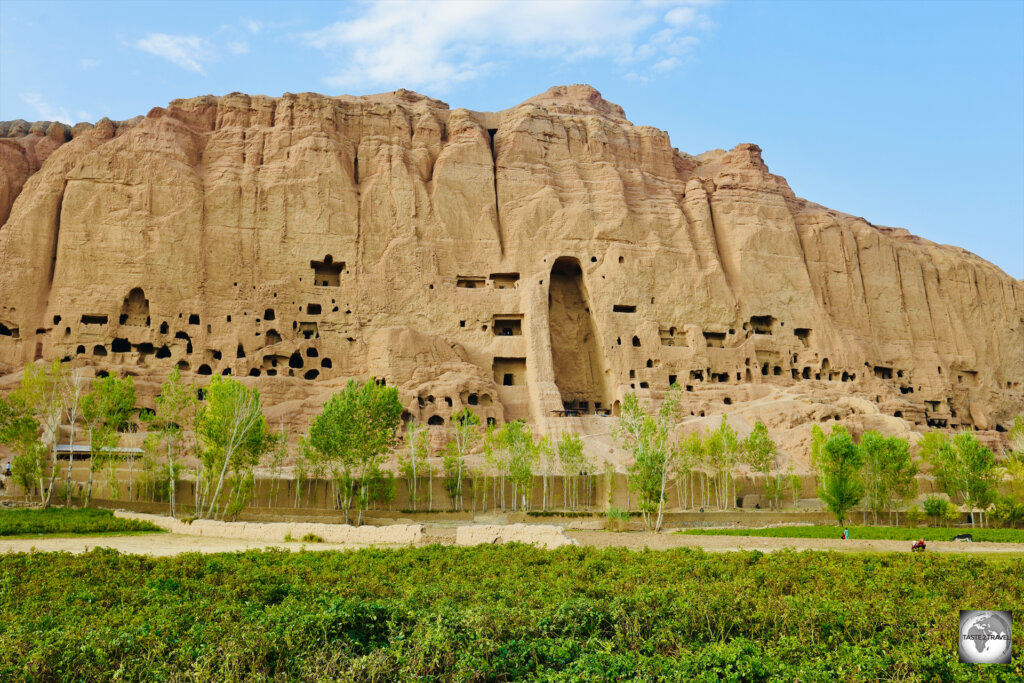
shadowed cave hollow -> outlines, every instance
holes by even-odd
[[[551,273],[549,295],[549,324],[555,383],[558,387],[563,405],[567,409],[580,409],[585,411],[606,410],[609,405],[605,383],[605,359],[601,352],[579,261],[570,257],[561,257],[554,263]]]

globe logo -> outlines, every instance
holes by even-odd
[[[1012,648],[1012,613],[1008,611],[992,611],[962,610],[960,614],[959,643],[959,659],[961,663],[979,663],[983,664],[1010,663]]]

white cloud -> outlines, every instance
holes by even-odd
[[[103,61],[96,59],[92,59],[84,58],[79,61],[80,67],[84,70],[95,68],[101,65]]]
[[[438,90],[485,75],[506,60],[537,58],[568,63],[608,58],[637,77],[652,69],[665,73],[683,62],[678,59],[700,41],[693,33],[713,27],[711,20],[698,9],[700,2],[622,2],[615,0],[436,0],[430,3],[411,0],[372,0],[361,5],[353,17],[302,35],[301,41],[336,58],[343,66],[324,81],[332,87],[393,86],[422,87]]]
[[[670,57],[654,63],[651,67],[652,70],[657,71],[670,71],[676,68],[680,63],[679,57]]]
[[[238,55],[249,53],[249,47],[246,41],[234,41],[226,44],[228,50],[232,53]]]
[[[62,107],[55,107],[43,100],[42,96],[37,93],[23,93],[19,95],[23,101],[34,108],[38,113],[42,120],[57,121],[70,124],[73,123],[72,119],[68,111]]]
[[[213,50],[206,40],[194,35],[173,35],[158,33],[150,33],[143,39],[136,42],[134,46],[140,49],[165,59],[182,68],[205,75],[203,63],[213,57]]]
[[[263,28],[263,24],[258,21],[249,19],[242,22],[246,29],[248,29],[253,35],[257,35],[261,32]]]

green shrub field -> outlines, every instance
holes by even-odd
[[[922,538],[928,541],[952,541],[955,535],[967,533],[972,534],[974,542],[995,542],[1024,543],[1024,529],[958,528],[917,528],[873,526],[848,526],[850,539],[873,540],[899,540],[912,541]],[[748,536],[782,538],[812,538],[839,539],[844,528],[831,525],[818,525],[816,526],[792,526],[746,529],[689,529],[678,533],[690,535],[709,535]]]
[[[1020,609],[1024,602],[1024,558],[989,560],[976,556],[796,552],[710,554],[690,548],[659,552],[570,547],[551,552],[521,545],[324,552],[251,551],[246,553],[152,558],[99,549],[83,554],[10,554],[0,556],[0,680],[236,681],[335,680],[380,681],[769,681],[1012,681],[1024,677],[1024,659],[1010,665],[972,666],[956,662],[958,609]]]
[[[147,521],[123,519],[115,517],[111,511],[88,508],[78,509],[48,508],[46,509],[0,509],[0,536],[41,535],[80,535],[117,534],[164,531]]]

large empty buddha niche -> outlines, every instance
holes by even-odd
[[[494,316],[492,323],[492,328],[495,336],[522,336],[522,314],[509,314],[511,315]]]
[[[526,358],[495,357],[493,363],[493,370],[495,382],[500,385],[509,386],[526,385]]]
[[[314,272],[314,286],[335,287],[340,286],[340,276],[346,267],[344,262],[335,263],[332,256],[328,253],[321,262],[314,260],[309,263]]]
[[[564,257],[556,260],[551,271],[549,295],[549,323],[554,379],[560,393],[562,404],[600,403],[607,406],[611,401],[604,383],[606,364],[598,339],[580,263],[574,258]]]
[[[119,321],[121,325],[140,326],[148,326],[150,321],[149,303],[145,296],[143,289],[139,288],[133,288],[124,300],[121,309]]]

